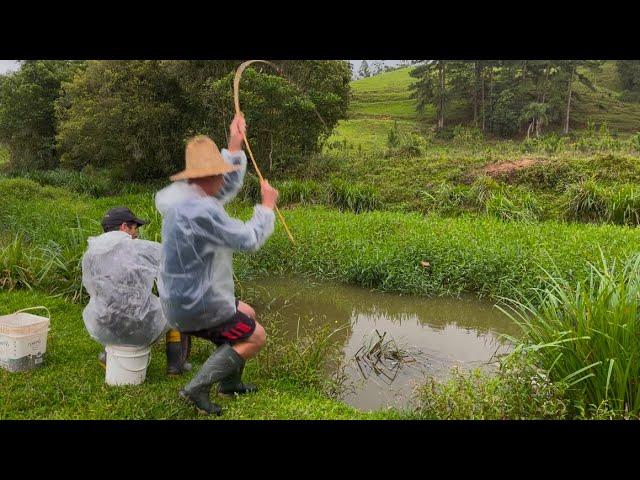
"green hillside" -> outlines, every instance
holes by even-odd
[[[349,119],[379,119],[388,120],[392,119],[418,121],[431,125],[435,119],[434,107],[428,107],[422,115],[418,115],[415,108],[416,102],[411,97],[410,85],[416,80],[409,75],[412,67],[408,67],[352,81],[352,97],[349,113]],[[621,101],[622,94],[614,61],[606,61],[598,73],[590,76],[597,91],[592,91],[580,84],[576,83],[575,90],[576,94],[571,121],[572,128],[585,128],[590,120],[598,125],[605,121],[611,130],[621,133],[631,133],[640,129],[640,104]],[[445,116],[447,123],[469,122],[471,118],[471,108],[467,105],[453,105],[448,108]],[[345,128],[343,124],[339,128]]]

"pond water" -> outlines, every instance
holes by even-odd
[[[397,295],[372,291],[354,286],[296,278],[274,277],[243,283],[236,293],[252,302],[259,316],[266,310],[279,310],[288,337],[294,339],[298,335],[303,335],[306,329],[328,324],[334,329],[341,327],[332,337],[340,346],[346,388],[341,398],[347,403],[361,410],[410,407],[414,386],[424,383],[430,376],[443,381],[454,366],[464,369],[478,368],[489,369],[494,368],[496,355],[508,353],[511,346],[500,334],[518,335],[518,327],[491,303],[472,296],[458,298]],[[269,324],[267,320],[264,325],[269,334]]]

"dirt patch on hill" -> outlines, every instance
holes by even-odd
[[[527,168],[541,161],[541,159],[531,158],[522,158],[518,160],[502,162],[492,164],[484,166],[480,171],[480,172],[493,177],[502,176],[510,176],[513,172]]]

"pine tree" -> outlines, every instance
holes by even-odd
[[[366,78],[371,76],[371,72],[370,71],[369,66],[366,60],[363,60],[359,70],[359,78]]]

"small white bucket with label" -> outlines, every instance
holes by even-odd
[[[45,306],[39,306],[24,309],[9,315],[0,316],[0,367],[12,372],[26,371],[31,370],[43,364],[50,322],[50,312]],[[29,314],[24,312],[38,309],[47,311],[48,317]]]
[[[151,359],[151,347],[140,347],[116,345],[110,345],[105,348],[107,354],[106,373],[106,383],[113,386],[126,385],[136,385],[141,384],[145,381],[147,369]]]

